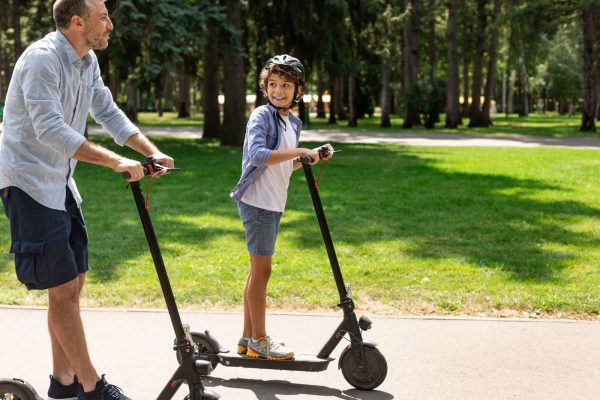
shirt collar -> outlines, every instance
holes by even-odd
[[[60,48],[62,48],[66,54],[69,62],[73,64],[78,64],[82,61],[72,45],[60,30],[56,31],[57,40],[60,45]],[[92,59],[89,51],[83,56],[83,61],[85,65],[89,65]]]

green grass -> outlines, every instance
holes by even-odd
[[[360,119],[357,127],[349,128],[346,121],[338,121],[336,125],[328,124],[328,119],[312,118],[310,122],[310,129],[319,129],[358,132],[391,132],[417,134],[422,133],[428,134],[441,133],[452,134],[501,135],[523,135],[564,137],[583,136],[598,136],[592,133],[584,135],[579,129],[581,122],[580,115],[570,116],[561,116],[554,113],[547,114],[531,114],[527,117],[520,117],[516,115],[509,115],[499,114],[492,117],[493,127],[489,128],[467,128],[469,119],[463,119],[463,124],[456,129],[450,129],[444,128],[444,115],[440,116],[441,121],[432,129],[427,129],[422,126],[415,126],[409,129],[402,129],[403,118],[394,116],[391,120],[392,128],[380,128],[380,118],[376,116],[369,118]]]
[[[600,159],[598,151],[542,148],[526,149],[502,148],[428,148],[381,145],[336,144],[343,151],[325,167],[320,184],[320,192],[344,276],[352,284],[359,308],[394,314],[407,313],[580,316],[594,319],[600,314]],[[210,141],[155,139],[163,151],[174,156],[182,171],[153,182],[150,200],[150,209],[176,296],[183,309],[229,309],[239,307],[248,261],[241,224],[228,194],[239,178],[241,149],[221,147]],[[165,307],[133,201],[121,178],[107,169],[81,163],[75,175],[84,198],[84,213],[89,229],[91,266],[83,301],[85,306]],[[292,178],[287,209],[283,217],[268,295],[268,307],[279,309],[335,309],[337,295],[302,172],[298,170]],[[46,304],[45,293],[26,292],[15,279],[11,255],[3,252],[0,257],[0,304]],[[8,250],[9,238],[7,223],[0,224],[0,248]],[[107,138],[93,138],[108,146]]]
[[[427,129],[422,126],[416,126],[410,129],[402,129],[402,118],[395,116],[391,118],[392,128],[381,128],[379,116],[360,119],[357,127],[348,128],[347,121],[340,121],[336,124],[329,124],[328,119],[318,118],[313,114],[310,120],[310,129],[356,132],[391,132],[417,134],[452,133],[482,135],[521,135],[567,137],[582,136],[598,136],[598,134],[590,133],[584,134],[578,130],[582,121],[580,115],[568,116],[561,116],[554,113],[545,114],[531,114],[527,117],[520,117],[516,115],[505,116],[503,113],[493,116],[493,128],[468,128],[468,119],[463,120],[464,124],[457,129],[447,129],[443,127],[444,115],[440,117],[442,122],[436,124],[435,129]],[[160,119],[155,112],[141,112],[139,115],[140,125],[145,126],[188,127],[203,127],[203,117],[201,113],[195,113],[193,117],[179,120],[176,112],[166,112]]]

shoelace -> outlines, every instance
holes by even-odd
[[[110,384],[106,386],[105,387],[101,392],[103,395],[106,394],[111,395],[113,399],[119,399],[123,400],[128,399],[120,388],[115,385]]]

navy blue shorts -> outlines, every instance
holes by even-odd
[[[85,223],[82,215],[71,192],[68,188],[65,204],[66,211],[51,209],[40,204],[19,188],[15,187],[0,189],[4,209],[10,223],[11,237],[10,253],[14,253],[16,274],[19,280],[29,289],[46,289],[55,287],[75,279],[79,274],[88,271],[88,238]]]

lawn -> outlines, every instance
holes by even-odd
[[[597,318],[600,313],[600,199],[600,153],[594,150],[489,148],[429,148],[388,145],[339,144],[335,147],[344,150],[325,167],[319,187],[345,280],[351,282],[359,309],[392,314],[452,314],[541,316]],[[248,262],[241,224],[228,194],[239,178],[241,149],[220,147],[215,143],[196,139],[156,139],[162,150],[174,156],[182,171],[152,183],[150,209],[177,300],[186,309],[239,309]],[[162,298],[131,194],[119,176],[106,169],[81,163],[75,175],[84,198],[84,212],[89,229],[91,269],[83,300],[84,306],[139,307],[163,307]],[[287,210],[283,218],[268,298],[269,308],[287,310],[335,310],[337,295],[302,172],[298,170],[291,180]],[[11,256],[4,251],[0,256],[0,304],[46,304],[45,293],[25,292],[14,276]],[[7,223],[0,224],[0,248],[9,249]],[[92,138],[112,147],[106,138]]]
[[[442,122],[437,124],[434,129],[427,129],[422,126],[416,126],[410,129],[402,129],[402,118],[393,115],[391,122],[392,128],[381,128],[379,116],[360,119],[357,127],[348,128],[347,121],[340,121],[336,124],[329,124],[326,118],[316,118],[316,114],[311,115],[309,127],[305,125],[305,129],[312,129],[357,132],[391,132],[416,134],[423,133],[427,134],[438,133],[452,133],[482,135],[526,135],[563,137],[586,136],[597,136],[598,134],[591,133],[583,134],[579,129],[582,118],[578,115],[571,116],[567,115],[562,116],[555,113],[546,114],[531,114],[527,117],[521,117],[514,115],[497,114],[492,117],[494,126],[490,128],[468,128],[468,119],[463,120],[464,124],[456,129],[447,129],[443,127],[444,115],[440,116]],[[201,113],[196,113],[190,118],[178,119],[176,112],[168,112],[159,118],[156,113],[144,112],[139,114],[140,124],[146,126],[199,127],[203,126],[203,118]]]

